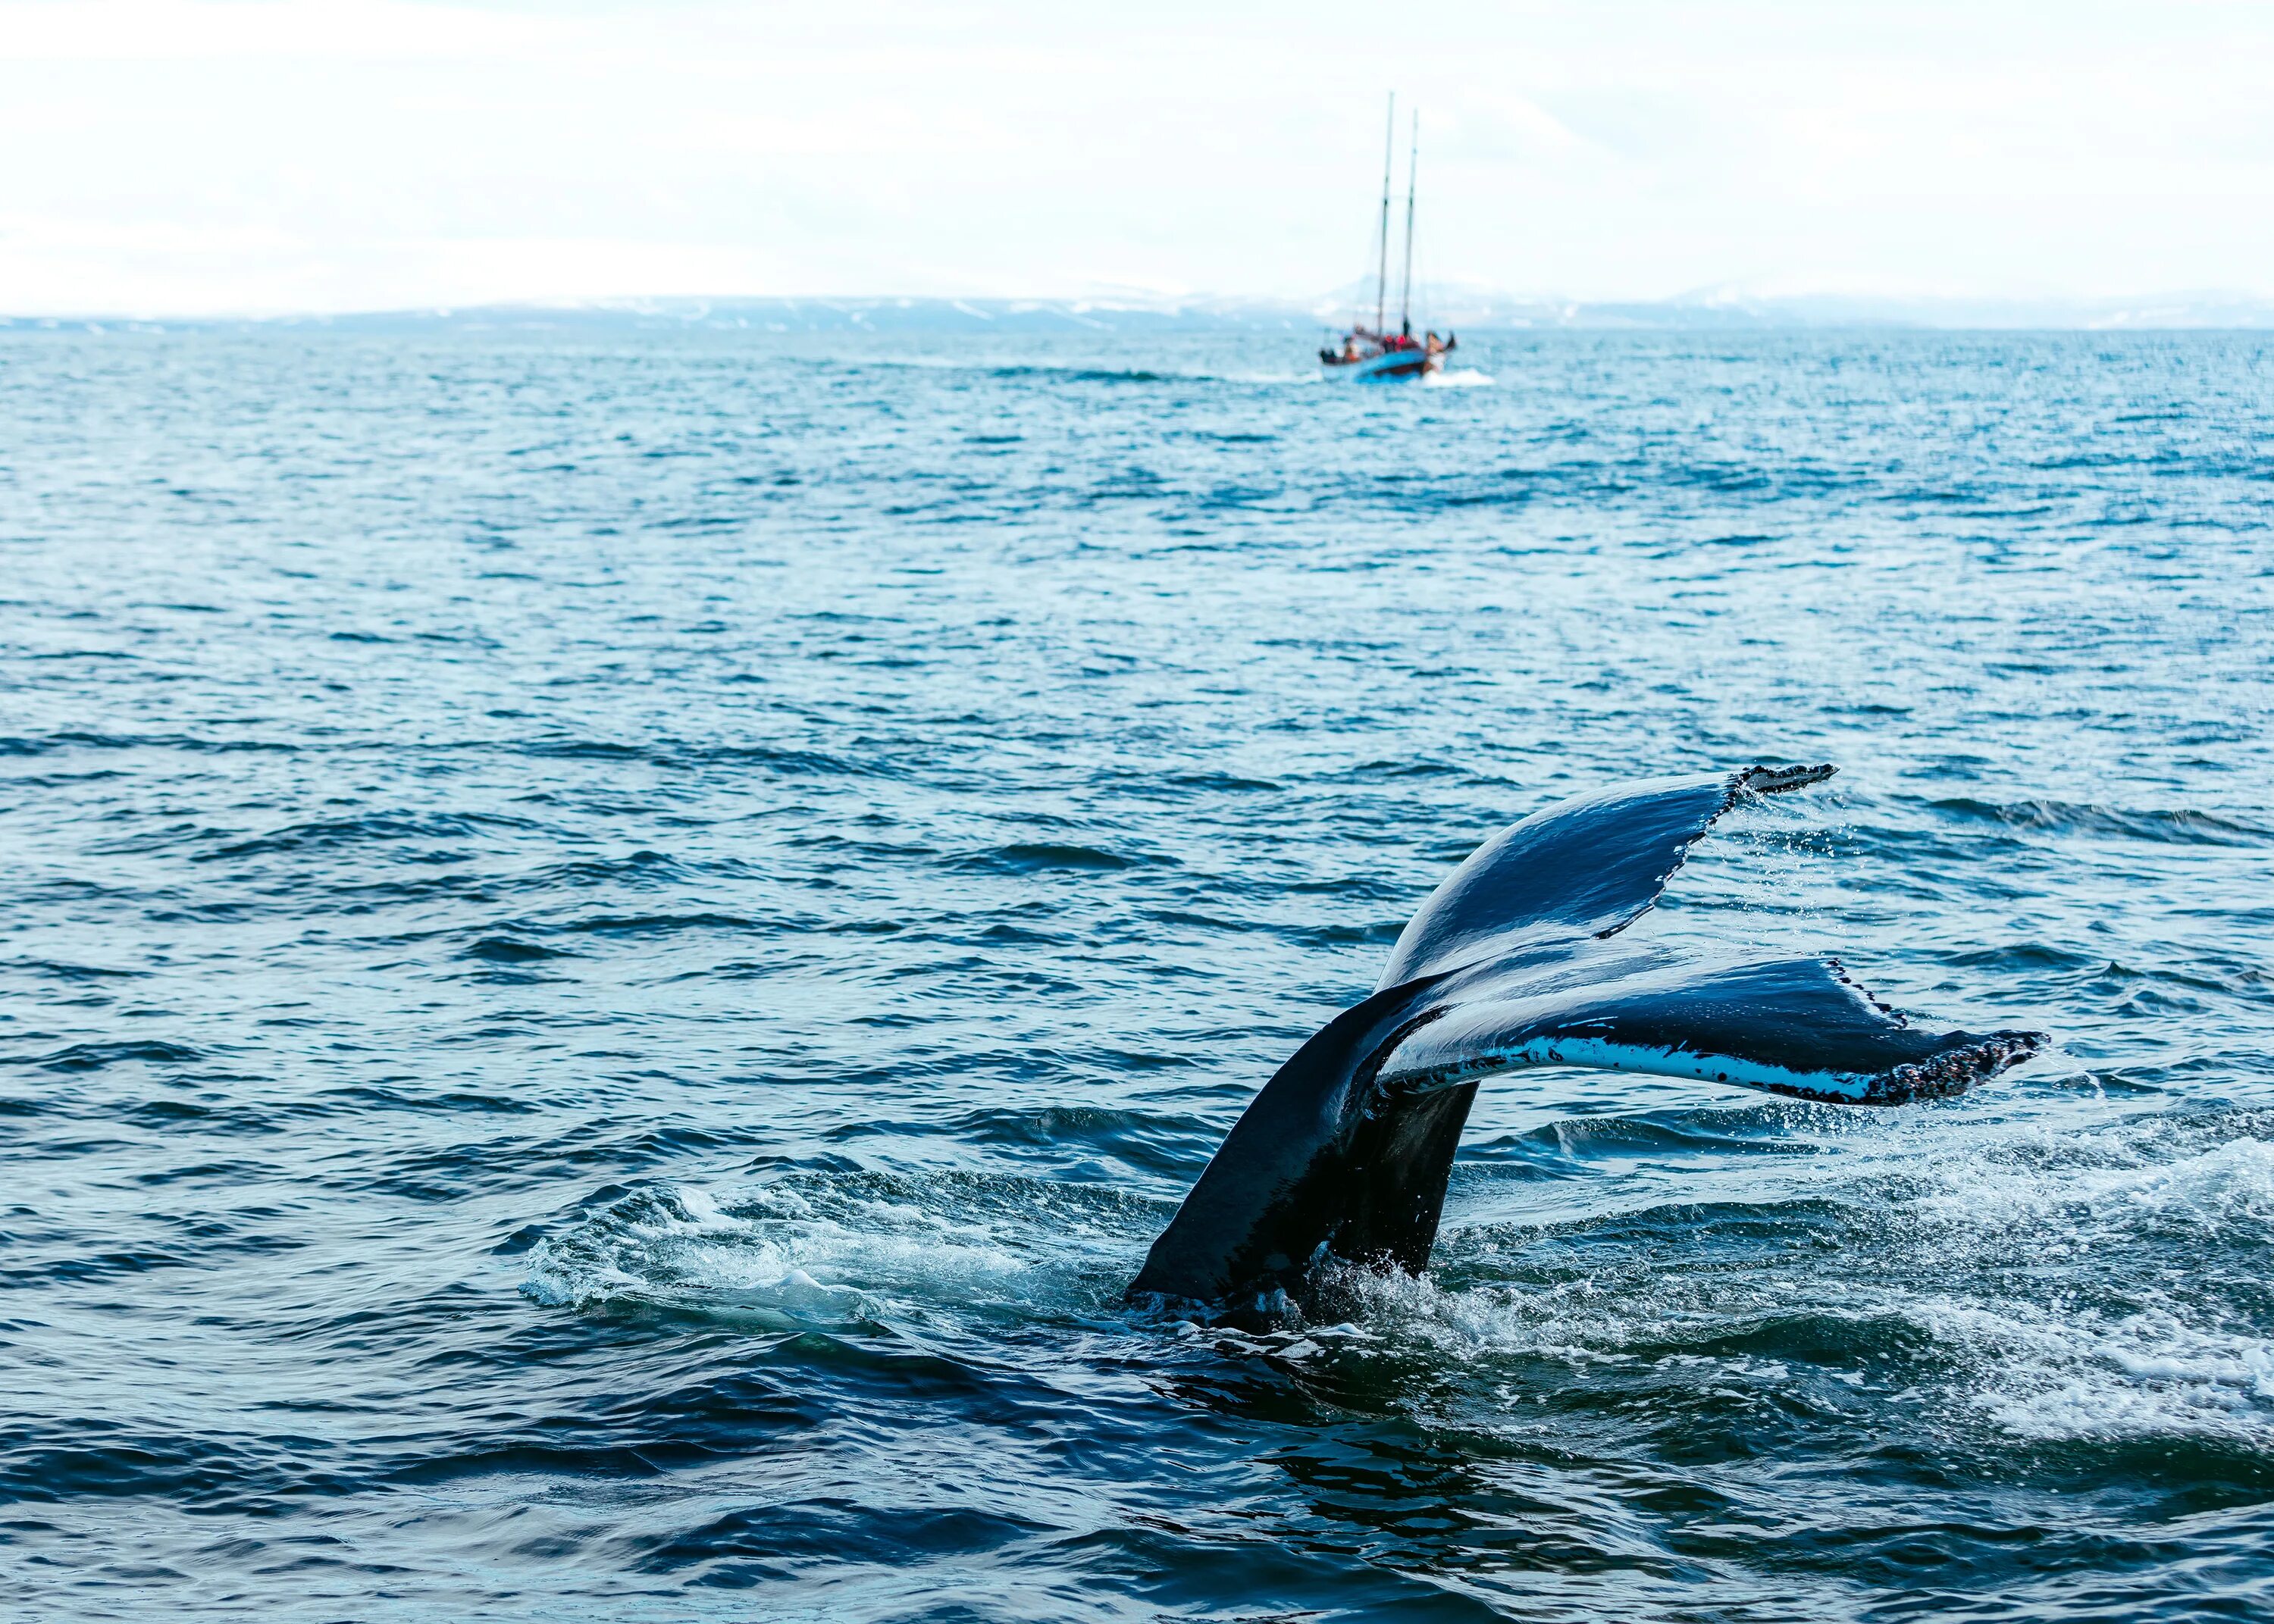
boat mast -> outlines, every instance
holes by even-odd
[[[1404,265],[1401,302],[1401,332],[1410,337],[1410,304],[1412,284],[1416,174],[1418,169],[1418,109],[1412,113],[1412,132],[1409,145],[1409,188],[1404,252]]]
[[[1380,253],[1377,278],[1377,309],[1374,332],[1378,335],[1383,330],[1386,311],[1387,255],[1390,204],[1394,129],[1395,92],[1389,94],[1389,110],[1386,119],[1384,180],[1382,191],[1380,233]]]

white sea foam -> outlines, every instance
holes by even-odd
[[[1805,1373],[1915,1409],[1936,1432],[2040,1441],[2190,1438],[2274,1452],[2274,1346],[2219,1281],[2274,1242],[2274,1143],[2255,1135],[2257,1117],[2130,1116],[2060,1134],[1950,1111],[1833,1134],[1839,1153],[1761,1169],[1749,1183],[1746,1205],[1836,1212],[1847,1232],[1840,1267],[1782,1252],[1727,1258],[1714,1269],[1685,1269],[1678,1254],[1644,1259],[1622,1250],[1588,1251],[1598,1226],[1684,1221],[1677,1206],[1619,1209],[1543,1229],[1516,1223],[1449,1233],[1442,1253],[1456,1276],[1481,1268],[1495,1282],[1449,1289],[1435,1280],[1348,1270],[1336,1281],[1355,1304],[1358,1326],[1420,1358],[1476,1366],[1480,1378],[1505,1360],[1557,1362],[1584,1383],[1593,1368],[1647,1365],[1674,1380],[1743,1392],[1787,1387]],[[1767,1345],[1796,1318],[1816,1321],[1804,1358]],[[1354,1327],[1307,1327],[1302,1335],[1332,1350]],[[2149,1254],[2192,1259],[2146,1280],[2139,1261]],[[1856,1360],[1825,1356],[1825,1327],[1834,1344],[1852,1344]],[[1593,1256],[1600,1272],[1574,1276],[1572,1259]],[[1560,1259],[1543,1274],[1541,1247]]]
[[[1405,1347],[1470,1364],[1519,1357],[1555,1362],[1583,1381],[1590,1370],[1646,1365],[1689,1386],[1708,1383],[1745,1390],[1784,1386],[1807,1372],[1931,1407],[1939,1431],[1992,1431],[2038,1441],[2190,1436],[2274,1450],[2274,1341],[2177,1311],[2143,1311],[2120,1316],[2013,1300],[1983,1301],[1871,1289],[1820,1313],[1853,1321],[1876,1342],[1906,1325],[1930,1338],[1939,1369],[1891,1384],[1886,1376],[1758,1353],[1663,1351],[1666,1343],[1720,1336],[1773,1316],[1777,1304],[1742,1301],[1742,1287],[1706,1302],[1608,1300],[1589,1289],[1533,1293],[1498,1287],[1447,1292],[1427,1281],[1371,1275],[1353,1282],[1366,1303],[1362,1326]],[[1308,1327],[1293,1345],[1254,1349],[1289,1360],[1346,1345],[1358,1326]]]
[[[2248,1331],[2191,1321],[2172,1312],[2146,1311],[2112,1319],[2088,1311],[2059,1312],[2028,1304],[1927,1300],[1910,1305],[1911,1316],[1969,1367],[1973,1380],[1959,1384],[1960,1399],[2005,1432],[2037,1440],[2193,1435],[2221,1438],[2257,1448],[2274,1448],[2274,1342]]]
[[[584,1309],[619,1300],[703,1312],[779,1313],[802,1323],[864,1320],[908,1305],[983,1305],[1028,1300],[1034,1290],[1039,1263],[990,1220],[904,1199],[906,1192],[864,1194],[841,1188],[773,1185],[720,1193],[689,1185],[660,1185],[611,1203],[562,1236],[547,1238],[531,1252],[524,1289],[539,1300]]]
[[[2206,1141],[2205,1124],[2165,1119],[2127,1122],[2059,1140],[2033,1132],[2011,1136],[1989,1152],[1937,1162],[1931,1184],[1909,1210],[1909,1234],[1898,1241],[1947,1265],[1953,1277],[1974,1270],[1982,1283],[1974,1293],[1926,1295],[1901,1303],[1901,1311],[1951,1352],[1957,1397],[2006,1432],[2037,1439],[2197,1434],[2274,1449],[2274,1340],[2232,1322],[2222,1291],[2198,1278],[2210,1254],[2196,1252],[2197,1268],[2166,1268],[2159,1289],[2106,1261],[2126,1252],[2172,1253],[2175,1230],[2237,1256],[2258,1253],[2274,1235],[2274,1144],[2247,1133]]]
[[[1916,1209],[1921,1219],[1954,1228],[2010,1233],[2022,1225],[2054,1236],[2080,1225],[2094,1229],[2122,1229],[2147,1214],[2209,1230],[2240,1222],[2255,1226],[2274,1223],[2274,1143],[2245,1135],[2195,1149],[2171,1144],[2169,1131],[2127,1126],[2059,1144],[2028,1134],[2047,1154],[2028,1164],[2009,1156],[1970,1159],[1945,1169],[1939,1186],[1923,1195]]]

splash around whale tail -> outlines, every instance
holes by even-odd
[[[1421,1271],[1434,1241],[1455,1150],[1480,1079],[1535,1064],[1636,1071],[1741,1086],[1826,1102],[1885,1106],[1954,1094],[2037,1051],[2039,1033],[1924,1032],[1864,993],[1834,959],[1698,960],[1623,942],[1619,934],[1653,906],[1692,845],[1722,813],[1748,795],[1779,793],[1823,780],[1834,769],[1818,765],[1646,781],[1562,802],[1520,821],[1486,843],[1434,891],[1403,931],[1374,993],[1314,1034],[1253,1100],[1153,1248],[1129,1294],[1218,1301],[1246,1292],[1294,1287],[1325,1258]]]

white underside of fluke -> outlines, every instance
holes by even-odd
[[[1428,1090],[1457,1085],[1490,1073],[1541,1066],[1629,1071],[1690,1079],[1839,1100],[1861,1101],[1868,1096],[1871,1079],[1867,1075],[1819,1071],[1797,1072],[1742,1059],[1675,1049],[1618,1044],[1602,1040],[1567,1036],[1533,1038],[1484,1049],[1451,1062],[1426,1059],[1410,1050],[1427,1049],[1427,1027],[1390,1053],[1379,1073],[1381,1083],[1402,1090]]]

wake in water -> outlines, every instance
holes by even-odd
[[[1031,352],[1005,353],[995,356],[866,356],[843,364],[850,367],[975,373],[1000,380],[1039,379],[1058,382],[1116,385],[1224,383],[1269,385],[1316,381],[1314,372],[1247,367],[1233,369],[1174,364],[1102,365],[1094,358],[1037,359]]]

